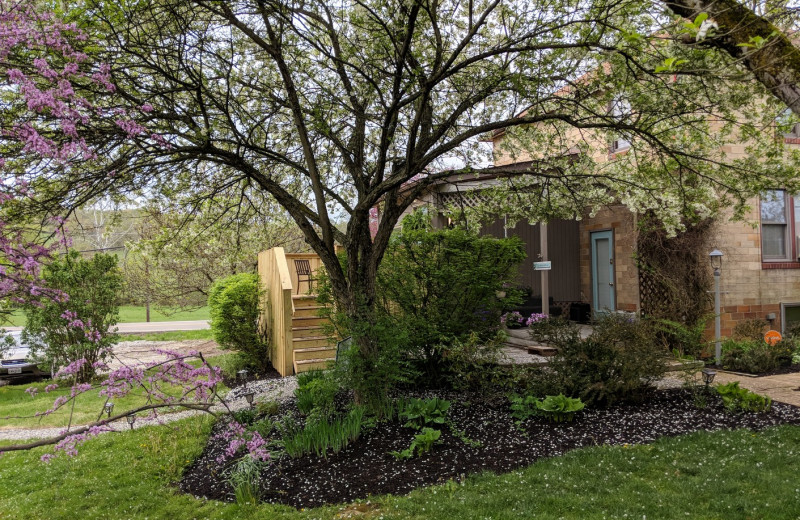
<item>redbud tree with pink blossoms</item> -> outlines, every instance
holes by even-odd
[[[90,37],[76,23],[65,21],[55,13],[39,9],[36,2],[21,0],[0,0],[0,103],[4,109],[0,124],[0,301],[33,306],[48,299],[62,302],[64,326],[74,328],[77,334],[95,340],[98,333],[70,310],[68,294],[47,287],[40,276],[43,267],[69,245],[62,228],[63,216],[52,215],[36,227],[31,216],[37,202],[48,198],[50,185],[60,172],[79,178],[84,170],[108,167],[107,180],[76,185],[75,200],[60,201],[65,212],[103,192],[111,182],[119,181],[110,165],[120,156],[110,158],[101,144],[88,145],[86,134],[102,131],[117,141],[129,139],[134,147],[148,139],[151,146],[168,146],[161,138],[148,134],[138,119],[153,109],[146,104],[133,106],[117,94],[107,65],[92,62]],[[163,350],[161,360],[134,366],[118,363],[113,370],[102,361],[106,355],[92,360],[80,357],[59,370],[54,384],[46,386],[46,393],[71,382],[70,394],[57,397],[49,408],[36,413],[38,417],[69,407],[86,392],[99,391],[107,403],[136,391],[146,397],[145,404],[134,409],[120,410],[88,425],[72,426],[71,418],[61,434],[33,442],[2,447],[2,451],[14,451],[55,444],[57,453],[77,454],[77,446],[89,438],[110,429],[109,424],[134,414],[148,413],[154,415],[161,409],[176,407],[218,414],[211,406],[220,400],[216,390],[222,375],[198,353],[182,354]],[[236,449],[248,449],[254,457],[264,460],[268,457],[261,439],[231,430],[230,438]],[[78,382],[88,363],[108,375],[100,382]],[[36,388],[28,390],[33,397]],[[45,454],[45,460],[55,455]]]

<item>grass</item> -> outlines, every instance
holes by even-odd
[[[203,329],[201,330],[175,331],[154,333],[136,334],[124,334],[120,336],[120,341],[133,341],[137,340],[158,341],[172,341],[195,340],[209,340],[214,338],[211,329]]]
[[[0,387],[0,430],[11,428],[37,428],[66,426],[72,411],[72,425],[87,424],[96,420],[107,399],[99,395],[99,389],[94,389],[81,394],[75,401],[74,412],[70,403],[50,415],[38,417],[29,417],[36,413],[49,409],[57,397],[70,394],[70,383],[63,384],[64,388],[60,388],[49,393],[44,393],[44,387],[54,382],[49,380],[22,385],[9,385]],[[117,412],[146,404],[146,397],[142,390],[135,390],[125,397],[112,399]],[[207,361],[212,365],[225,366],[230,355],[209,357]],[[33,397],[25,391],[29,388],[38,388],[38,393]],[[174,393],[178,395],[178,386]],[[190,362],[196,365],[199,361]]]
[[[168,425],[97,437],[87,442],[76,459],[58,457],[47,466],[38,459],[47,449],[6,453],[0,459],[0,480],[3,484],[0,511],[10,519],[73,519],[79,510],[82,519],[107,518],[169,518],[173,520],[196,518],[309,519],[313,518],[460,519],[600,518],[695,519],[797,518],[800,513],[800,493],[796,473],[800,460],[800,427],[784,426],[756,433],[744,430],[699,433],[659,441],[645,446],[603,446],[574,451],[508,474],[471,476],[462,483],[452,482],[415,491],[406,497],[374,497],[368,502],[300,511],[274,505],[245,506],[202,500],[179,494],[171,484],[179,479],[184,466],[201,452],[212,422],[206,417],[195,417]]]
[[[168,312],[166,313],[151,307],[151,322],[188,321],[209,320],[209,311],[208,307],[203,307],[198,309],[187,311]],[[142,306],[125,305],[120,307],[120,318],[119,323],[138,323],[146,321],[146,308]],[[21,310],[17,310],[10,315],[8,323],[3,323],[4,326],[25,326],[25,316]]]

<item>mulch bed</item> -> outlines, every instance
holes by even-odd
[[[572,449],[603,444],[616,445],[649,443],[662,436],[675,436],[701,430],[709,431],[738,428],[760,429],[781,424],[800,424],[800,408],[774,402],[771,412],[734,414],[725,412],[718,397],[709,397],[709,406],[703,409],[696,408],[688,391],[680,389],[657,391],[645,402],[638,404],[623,404],[604,409],[586,409],[570,423],[553,424],[540,417],[529,418],[519,430],[510,416],[506,400],[484,401],[475,396],[440,392],[428,392],[418,397],[442,397],[453,401],[447,416],[461,435],[481,444],[465,443],[447,426],[443,427],[440,441],[429,454],[399,462],[387,452],[408,448],[416,431],[396,423],[382,423],[362,433],[361,438],[338,454],[329,454],[327,459],[310,456],[294,459],[283,457],[274,461],[262,473],[263,501],[303,508],[346,502],[381,494],[405,494],[418,487],[447,481],[482,471],[507,472],[530,464],[541,458],[560,455]],[[181,490],[192,495],[228,501],[233,500],[233,493],[225,478],[226,469],[232,461],[222,465],[215,461],[226,444],[212,434],[204,452],[188,469],[179,484]],[[290,413],[291,402],[282,406],[282,412]]]
[[[792,364],[792,365],[781,367],[771,371],[758,373],[744,370],[728,370],[729,372],[736,373],[740,373],[745,374],[756,377],[762,377],[778,375],[782,375],[800,372],[800,364]]]
[[[265,372],[260,374],[253,371],[248,371],[247,377],[243,379],[236,376],[230,376],[224,373],[222,375],[223,382],[228,388],[233,389],[254,381],[269,380],[281,378],[281,374],[273,367],[269,367]]]

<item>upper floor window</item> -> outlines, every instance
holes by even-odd
[[[778,128],[779,134],[782,133],[785,138],[800,138],[800,123],[797,123],[797,116],[788,108],[776,118],[776,123]]]
[[[766,261],[783,261],[794,260],[800,252],[796,246],[798,232],[800,232],[800,223],[795,220],[800,216],[800,197],[796,198],[791,196],[784,190],[769,190],[762,196],[760,207],[762,259]]]
[[[632,109],[629,101],[622,96],[616,96],[611,102],[609,108],[610,115],[617,121],[621,121],[630,116]],[[627,136],[623,133],[617,133],[612,139],[610,145],[610,150],[612,153],[630,148],[631,143]]]

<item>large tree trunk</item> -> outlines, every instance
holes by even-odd
[[[707,13],[710,19],[717,23],[720,28],[712,34],[703,43],[723,50],[738,60],[776,97],[784,102],[795,114],[800,115],[800,49],[794,45],[787,35],[771,22],[735,0],[665,0],[665,4],[678,15],[693,20],[701,12]],[[751,47],[753,37],[761,37],[767,41],[761,48]]]

